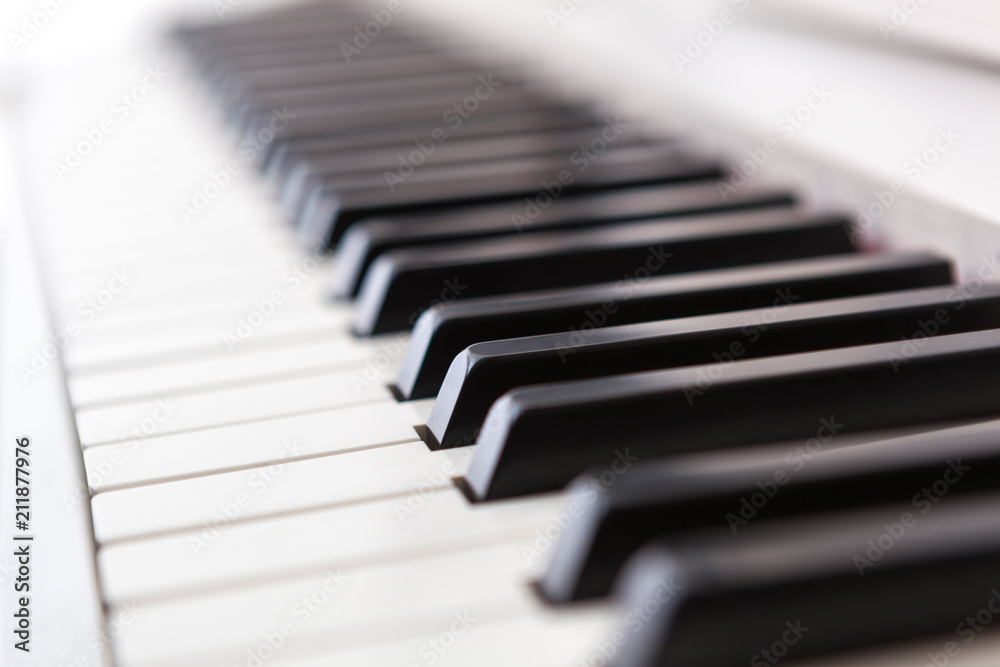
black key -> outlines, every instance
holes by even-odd
[[[780,521],[752,536],[694,537],[669,546],[655,545],[641,551],[627,567],[618,594],[623,613],[633,613],[623,630],[626,638],[613,664],[623,667],[732,667],[767,664],[942,634],[942,650],[958,626],[972,631],[969,619],[993,607],[1000,570],[1000,498],[993,493],[942,502],[933,512],[918,518],[909,503],[832,516],[824,520]],[[855,664],[879,664],[862,660]]]
[[[387,189],[386,172],[400,172],[403,164],[410,165],[417,161],[421,168],[483,163],[496,163],[502,160],[541,157],[561,159],[600,134],[602,127],[594,126],[566,131],[557,130],[540,133],[491,137],[464,138],[460,137],[438,144],[428,137],[424,137],[422,148],[411,144],[380,149],[365,148],[358,151],[343,151],[331,156],[319,156],[298,165],[289,175],[280,193],[284,208],[293,214],[301,210],[308,195],[316,188],[343,178],[356,179],[360,174],[371,173]],[[616,139],[616,147],[641,145],[647,142],[634,131]]]
[[[287,141],[277,137],[266,168],[267,176],[277,182],[281,182],[300,159],[309,159],[315,155],[368,148],[384,148],[388,146],[413,146],[414,141],[428,138],[438,129],[450,136],[467,138],[491,136],[501,136],[547,130],[592,127],[597,121],[586,111],[544,108],[519,111],[505,114],[489,115],[478,114],[467,119],[455,118],[448,122],[443,119],[413,123],[407,123],[344,135],[328,137],[313,137]]]
[[[706,314],[764,307],[791,301],[796,303],[949,284],[953,273],[948,261],[928,254],[851,254],[648,279],[636,275],[614,284],[588,286],[528,294],[473,299],[435,306],[424,313],[417,321],[395,384],[398,392],[405,400],[435,396],[455,355],[476,342]]]
[[[455,357],[428,420],[429,444],[434,450],[473,443],[491,405],[504,393],[521,386],[671,368],[729,362],[736,359],[746,359],[899,340],[912,335],[925,322],[925,336],[962,333],[1000,327],[1000,287],[987,287],[955,308],[954,287],[945,287],[795,305],[783,304],[763,309],[486,342],[473,345]]]
[[[470,96],[476,96],[484,110],[495,107],[503,100],[520,99],[524,108],[538,108],[559,103],[532,89],[527,83],[513,76],[509,70],[495,68],[485,72],[481,70],[448,72],[464,74],[464,81],[446,86],[425,86],[408,90],[417,77],[409,74],[392,75],[386,80],[377,80],[319,82],[307,85],[276,85],[250,93],[231,106],[231,115],[243,132],[253,132],[260,129],[254,125],[256,117],[266,117],[275,107],[288,109],[304,120],[327,117],[334,121],[344,116],[370,113],[374,115],[394,110],[397,122],[407,121],[414,117],[428,116],[438,119],[452,106]],[[367,92],[359,86],[363,83],[368,85]],[[353,87],[355,94],[347,94]],[[406,82],[398,86],[401,79]]]
[[[445,124],[454,117],[464,120],[474,115],[466,108],[477,105],[470,100],[477,99],[470,90],[444,96],[426,97],[420,100],[409,100],[406,105],[386,105],[373,109],[372,104],[335,107],[315,107],[297,111],[294,120],[271,140],[265,141],[264,158],[268,157],[276,142],[311,138],[347,135],[356,132],[372,132],[382,128],[393,128],[401,124],[428,123]],[[482,116],[496,116],[535,110],[546,110],[554,112],[571,112],[571,106],[541,99],[529,91],[511,89],[509,93],[500,88],[479,103],[475,113]],[[248,121],[243,135],[259,136],[269,124],[273,111],[256,115]],[[375,184],[378,191],[388,191],[388,185],[384,180]]]
[[[745,446],[814,436],[820,418],[836,419],[848,433],[916,424],[1000,416],[1000,393],[993,388],[1000,369],[1000,330],[927,338],[919,322],[913,322],[913,331],[904,341],[702,366],[539,385],[511,390],[492,406],[465,481],[477,498],[487,500],[561,488],[584,469],[611,460],[616,451],[627,451],[643,460],[686,452]]]
[[[635,465],[609,485],[602,482],[598,471],[574,482],[572,500],[581,508],[558,543],[538,588],[550,602],[562,603],[606,595],[626,559],[651,539],[669,540],[691,529],[710,529],[740,540],[771,519],[803,515],[814,515],[887,503],[910,503],[915,516],[928,514],[942,499],[989,490],[1000,490],[1000,421],[992,421],[839,447],[837,423],[828,423],[817,427],[817,435],[807,443],[798,442],[757,452],[731,466],[729,458],[721,465],[718,457],[658,461]]]
[[[338,246],[336,268],[333,280],[333,296],[347,299],[356,295],[364,275],[374,258],[391,249],[474,238],[593,226],[610,222],[634,221],[649,218],[700,214],[723,210],[794,206],[796,198],[786,190],[753,190],[723,199],[714,183],[693,182],[632,188],[581,196],[569,195],[556,200],[543,209],[536,206],[525,215],[525,202],[455,209],[451,214],[396,217],[363,221],[349,229]]]
[[[216,81],[210,81],[214,86],[214,93],[219,96],[225,108],[229,109],[246,98],[271,89],[315,85],[325,85],[375,80],[380,78],[421,75],[462,70],[443,53],[429,53],[427,54],[403,55],[353,62],[318,63],[310,65],[277,67],[241,72],[227,72]],[[490,66],[476,67],[480,74],[489,74]]]
[[[796,210],[741,212],[697,217],[693,219],[637,222],[592,229],[544,233],[392,251],[379,257],[369,270],[359,296],[355,330],[364,335],[411,328],[421,311],[441,301],[604,282],[637,275],[640,269],[653,276],[815,256],[853,252],[846,228],[848,221],[837,215],[804,216]]]
[[[537,201],[562,187],[562,193],[593,192],[637,185],[711,179],[716,180],[723,175],[717,161],[679,151],[674,145],[662,144],[650,146],[610,148],[591,161],[581,150],[568,155],[511,159],[484,164],[440,167],[429,165],[415,171],[402,183],[387,179],[385,173],[363,183],[345,183],[314,189],[297,224],[304,241],[309,245],[332,247],[348,227],[361,219],[405,214],[432,214],[448,212],[459,206],[518,201],[528,198]]]
[[[202,75],[212,82],[224,81],[227,77],[241,73],[300,65],[305,66],[326,62],[337,67],[347,64],[399,58],[407,55],[414,56],[453,54],[461,53],[468,45],[459,38],[442,38],[440,44],[431,44],[405,31],[388,31],[384,37],[369,45],[362,57],[356,57],[352,48],[344,49],[343,44],[350,44],[354,35],[343,35],[339,40],[335,34],[322,35],[305,34],[297,39],[283,36],[268,40],[258,40],[253,45],[243,42],[230,43],[202,48],[198,56]]]
[[[405,104],[415,96],[419,96],[432,92],[446,92],[459,99],[479,87],[481,72],[449,72],[433,73],[425,75],[392,77],[386,79],[271,89],[260,92],[237,103],[232,112],[233,123],[238,127],[243,127],[250,116],[278,107],[286,106],[294,111],[301,107],[325,106],[348,101],[371,101],[393,99],[398,104]],[[502,82],[503,87],[524,89],[526,84],[508,73],[491,74],[494,81]]]
[[[381,126],[419,121],[440,122],[447,113],[468,98],[476,101],[473,105],[489,114],[506,113],[545,106],[557,107],[555,102],[539,99],[537,94],[523,87],[509,86],[493,87],[493,92],[489,92],[484,83],[479,96],[475,96],[475,87],[459,90],[439,91],[409,96],[403,101],[396,98],[381,98],[365,100],[348,100],[312,105],[288,106],[287,113],[294,114],[292,123],[282,130],[278,136],[286,138],[346,133],[358,130],[369,130]],[[273,105],[249,114],[237,131],[240,136],[257,136],[268,126],[276,108],[286,113],[286,105]]]

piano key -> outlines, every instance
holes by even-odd
[[[427,94],[408,100],[406,107],[401,109],[398,101],[375,100],[368,102],[348,102],[293,108],[286,111],[282,108],[268,110],[249,115],[239,131],[241,137],[261,138],[259,142],[267,152],[274,143],[274,136],[289,139],[345,133],[356,129],[371,130],[380,126],[390,126],[416,121],[444,123],[443,116],[470,95],[478,102],[477,112],[494,115],[519,111],[538,106],[537,97],[526,91],[500,86],[491,92],[482,94],[483,99],[474,95],[475,87],[465,91]],[[280,131],[276,131],[272,124],[276,117],[280,120]]]
[[[428,52],[421,54],[396,54],[382,58],[364,59],[352,63],[345,60],[325,61],[295,65],[276,65],[245,71],[227,72],[223,78],[213,82],[218,88],[223,104],[227,105],[270,87],[370,80],[386,76],[415,75],[461,69],[459,65],[445,54],[434,52]]]
[[[813,436],[827,422],[835,422],[847,433],[914,424],[980,418],[1000,414],[1000,397],[989,389],[991,376],[1000,368],[1000,330],[928,337],[916,321],[911,337],[895,342],[742,361],[722,361],[712,365],[546,384],[512,390],[493,405],[477,443],[478,449],[465,480],[475,497],[485,500],[560,488],[588,466],[608,465],[622,451],[641,460],[686,452],[745,446]]]
[[[101,493],[92,498],[92,511],[96,541],[100,544],[182,530],[195,530],[218,523],[223,528],[250,520],[300,511],[395,497],[400,522],[418,510],[426,494],[452,486],[452,478],[464,474],[472,451],[431,452],[420,442],[407,443],[224,473]],[[170,513],[157,511],[170,506]]]
[[[470,624],[463,632],[461,611],[424,623],[420,633],[390,642],[371,641],[366,647],[339,650],[335,644],[318,647],[318,652],[299,655],[293,650],[283,650],[267,663],[276,667],[326,667],[331,664],[358,665],[405,665],[431,661],[438,667],[464,667],[468,665],[487,667],[503,667],[512,663],[529,667],[577,667],[584,660],[592,660],[599,655],[594,637],[607,635],[613,622],[604,608],[575,609],[565,613],[555,613],[536,609],[526,612],[521,605],[510,605],[488,618],[484,612],[493,610],[475,610],[484,621]],[[595,647],[589,652],[573,648],[587,645],[588,640]],[[442,642],[451,642],[445,651]],[[342,636],[335,635],[333,643]],[[498,617],[506,611],[506,618]]]
[[[366,360],[380,353],[376,345],[349,339],[323,341],[312,341],[289,347],[249,349],[234,348],[231,353],[202,359],[197,358],[180,361],[156,361],[142,366],[78,374],[69,378],[69,388],[72,400],[79,407],[118,402],[140,398],[158,398],[165,394],[171,395],[195,389],[231,385],[253,379],[274,378],[323,370],[348,369],[362,369]]]
[[[282,462],[412,442],[418,439],[413,427],[419,418],[395,402],[387,402],[333,409],[320,412],[275,418],[168,435],[157,435],[155,427],[129,442],[91,447],[84,451],[84,462],[90,487],[94,493],[127,487],[276,464]]]
[[[388,631],[408,632],[428,613],[449,612],[524,598],[531,569],[520,556],[520,544],[515,542],[384,564],[367,564],[349,571],[334,567],[324,572],[237,589],[144,604],[142,612],[116,642],[115,653],[119,665],[164,665],[212,658],[216,664],[229,664],[245,656],[245,647],[255,645],[262,636],[290,620],[297,625],[296,635],[317,637],[348,628],[381,627]],[[307,623],[300,623],[309,607],[301,602],[318,590],[329,592],[323,605],[314,604]],[[109,612],[109,619],[128,609],[123,605]],[[238,649],[237,657],[221,656],[221,651]],[[385,623],[387,609],[392,610],[393,623]],[[186,637],[184,642],[164,641],[168,637]],[[291,610],[301,612],[289,618]]]
[[[475,297],[622,280],[641,275],[662,275],[791,259],[848,253],[854,251],[845,228],[850,222],[837,215],[809,215],[796,210],[742,212],[620,224],[606,228],[532,234],[528,236],[446,244],[394,251],[380,256],[371,266],[359,294],[355,331],[362,336],[411,328],[422,311],[437,303]]]
[[[640,667],[677,664],[720,667],[772,661],[776,654],[790,660],[953,632],[972,613],[990,601],[1000,569],[997,495],[948,500],[926,516],[916,516],[906,504],[818,519],[779,522],[750,536],[693,537],[670,547],[654,546],[640,552],[627,568],[622,585],[622,609],[641,608],[645,604],[661,613],[647,613],[648,621],[629,636],[620,653],[620,663]]]
[[[230,111],[231,123],[240,128],[251,115],[269,111],[276,107],[288,106],[294,110],[299,107],[318,106],[348,100],[355,101],[391,98],[404,101],[412,96],[435,92],[449,92],[457,97],[462,97],[480,86],[482,75],[479,71],[447,71],[415,76],[405,76],[357,82],[326,85],[319,84],[266,90],[244,100]],[[503,87],[523,89],[527,83],[518,79],[510,72],[491,72],[491,77],[503,83]]]
[[[329,31],[326,36],[305,35],[297,37],[294,41],[282,40],[258,43],[259,48],[251,50],[240,47],[245,45],[237,44],[224,48],[218,48],[199,63],[205,81],[211,83],[225,81],[226,77],[248,71],[323,63],[337,64],[355,62],[350,53],[345,54],[342,41],[332,42]],[[366,49],[364,61],[369,62],[390,58],[397,59],[402,56],[441,56],[442,47],[464,53],[471,53],[472,45],[460,36],[439,36],[443,44],[436,46],[429,45],[420,40],[413,40],[407,35],[389,32],[385,36],[390,39],[379,41],[376,48]],[[454,66],[457,70],[463,63],[455,62]],[[371,77],[375,82],[382,77]]]
[[[509,158],[521,158],[537,156],[563,156],[571,153],[600,133],[601,127],[592,126],[567,131],[551,130],[541,133],[469,139],[459,136],[439,144],[427,139],[434,148],[428,156],[426,146],[416,147],[412,141],[403,146],[397,146],[379,150],[367,147],[359,152],[340,152],[334,155],[317,156],[302,162],[290,171],[278,198],[283,208],[291,214],[302,209],[305,199],[313,189],[341,176],[356,177],[359,173],[374,171],[382,173],[399,169],[405,155],[419,154],[425,165],[437,166],[491,162]],[[618,138],[616,146],[640,145],[644,140],[634,132]]]
[[[260,48],[252,51],[242,48],[246,44],[238,43],[229,48],[214,48],[213,53],[198,63],[203,69],[202,74],[206,80],[217,80],[231,72],[252,70],[273,66],[281,66],[320,62],[330,62],[345,61],[350,54],[345,54],[341,42],[332,43],[328,34],[324,36],[307,35],[291,41],[275,43],[259,44]],[[386,33],[391,37],[402,37],[384,43],[380,41],[378,50],[371,50],[371,55],[376,58],[441,51],[441,45],[432,46],[410,39],[408,35]],[[442,35],[444,49],[468,47],[467,40],[455,36],[449,37]]]
[[[405,400],[435,396],[454,357],[471,344],[483,341],[635,323],[654,320],[764,307],[787,302],[804,303],[818,300],[949,284],[953,271],[948,261],[934,255],[915,253],[854,254],[645,279],[624,280],[617,283],[496,297],[483,297],[434,306],[421,315],[416,324],[396,381],[396,389]]]
[[[511,78],[502,70],[496,72],[490,70],[470,72],[470,83],[460,87],[440,89],[429,89],[401,97],[387,96],[360,98],[325,95],[317,97],[282,95],[289,97],[288,101],[280,105],[269,104],[264,100],[257,106],[240,115],[241,107],[230,112],[238,122],[239,133],[244,136],[263,136],[266,127],[281,135],[300,136],[303,127],[326,126],[329,133],[360,127],[367,129],[374,125],[391,125],[415,119],[434,120],[440,122],[447,111],[470,96],[477,101],[478,106],[494,113],[500,110],[519,110],[541,106],[539,95],[517,80]],[[282,118],[288,117],[288,121],[280,131],[273,126],[276,109],[280,109]],[[337,83],[325,85],[320,82],[311,87],[339,87]]]
[[[812,515],[908,500],[917,515],[926,515],[943,499],[997,489],[1000,464],[1000,421],[991,421],[886,439],[875,438],[845,447],[826,438],[833,449],[817,439],[806,449],[790,445],[784,453],[769,448],[720,464],[718,458],[706,460],[664,460],[635,465],[611,485],[602,484],[599,475],[586,474],[570,488],[580,511],[557,544],[538,587],[549,601],[563,603],[608,594],[619,569],[628,557],[653,538],[666,541],[692,529],[715,529],[739,539],[771,518]]]
[[[905,339],[917,330],[928,336],[940,333],[953,334],[1000,328],[1000,287],[984,289],[958,307],[952,286],[804,304],[782,304],[764,309],[477,343],[460,353],[452,363],[427,424],[429,446],[436,448],[473,443],[491,405],[504,393],[520,386],[722,362]]]
[[[89,372],[131,362],[148,363],[152,358],[167,355],[189,358],[231,353],[236,348],[253,348],[265,345],[286,344],[292,340],[323,339],[327,341],[346,338],[347,314],[336,310],[324,311],[296,309],[288,302],[280,304],[272,311],[265,301],[259,299],[257,304],[246,305],[214,327],[190,327],[169,333],[150,325],[142,327],[145,337],[133,340],[121,335],[112,336],[101,343],[83,344],[86,338],[76,340],[73,345],[64,349],[64,361],[68,370],[75,372]],[[279,315],[254,327],[247,322],[248,317],[255,323],[265,310]]]
[[[424,122],[407,123],[365,131],[359,131],[351,134],[286,140],[280,137],[276,138],[270,158],[265,166],[265,175],[273,182],[281,182],[299,159],[344,150],[355,150],[365,147],[378,148],[388,146],[412,145],[413,139],[429,136],[437,128],[445,129],[438,122]],[[463,120],[456,129],[453,124],[447,126],[449,132],[462,137],[502,136],[527,132],[557,129],[569,129],[590,126],[596,121],[589,113],[574,109],[550,108],[540,108],[495,115],[475,115]]]
[[[156,434],[163,435],[290,415],[391,400],[392,396],[384,382],[372,381],[357,371],[340,371],[250,384],[206,391],[194,391],[177,398],[134,400],[109,406],[81,407],[76,412],[76,423],[82,447],[132,441],[136,437],[130,430],[155,413],[161,413],[164,400],[178,407],[168,418],[158,425]]]
[[[186,37],[185,50],[193,56],[196,63],[207,68],[210,76],[212,65],[239,62],[241,58],[313,51],[322,46],[335,46],[339,52],[338,62],[347,62],[340,41],[352,41],[356,35],[354,29],[360,16],[348,13],[345,17],[329,17],[317,19],[303,19],[282,27],[270,26],[263,30],[243,31],[242,35],[236,31],[227,35],[201,35],[192,39],[191,34]],[[429,26],[421,26],[413,24],[402,30],[386,26],[375,41],[365,49],[365,60],[377,58],[387,51],[395,52],[401,48],[409,47],[410,52],[426,51],[444,56],[448,53],[447,49],[437,48],[426,42],[429,37],[442,37],[446,46],[456,37],[452,34],[446,34]]]
[[[334,296],[344,298],[356,296],[365,273],[377,256],[392,249],[457,240],[557,229],[566,229],[658,217],[679,216],[730,209],[777,208],[794,206],[796,197],[787,191],[771,190],[756,190],[723,200],[714,184],[695,182],[622,189],[588,195],[570,195],[557,200],[520,225],[509,204],[459,208],[449,214],[422,216],[402,216],[364,221],[351,227],[338,245],[332,282]]]
[[[220,589],[264,580],[282,574],[323,570],[334,565],[349,570],[366,563],[385,562],[473,546],[513,541],[531,536],[548,514],[561,507],[562,500],[555,496],[541,496],[527,500],[470,508],[467,499],[456,489],[446,489],[427,494],[424,506],[404,523],[400,523],[396,498],[271,518],[230,526],[209,547],[196,554],[191,545],[201,531],[174,534],[108,545],[97,554],[104,597],[108,603],[171,597],[198,592],[209,586]]]
[[[341,182],[334,186],[313,189],[296,224],[305,245],[325,248],[335,244],[350,225],[363,218],[404,213],[432,213],[444,211],[455,205],[481,204],[518,201],[515,213],[523,210],[519,202],[523,198],[537,199],[547,184],[550,191],[561,185],[562,193],[604,190],[623,186],[718,178],[721,172],[714,162],[679,152],[673,144],[644,147],[609,148],[593,161],[577,151],[558,159],[540,158],[508,159],[489,164],[436,167],[431,164],[413,172],[404,184],[389,192],[383,174],[351,184]]]

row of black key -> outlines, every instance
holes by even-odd
[[[1000,368],[1000,291],[950,286],[953,269],[935,254],[858,254],[847,218],[801,209],[791,191],[750,189],[722,197],[720,165],[674,139],[651,140],[621,122],[549,95],[508,63],[483,63],[473,45],[395,20],[363,48],[343,50],[370,16],[349,4],[318,3],[236,23],[179,32],[239,131],[267,145],[257,157],[307,244],[337,249],[333,296],[358,299],[358,335],[414,329],[395,389],[401,400],[438,396],[425,432],[429,447],[478,446],[463,487],[477,501],[560,489],[583,472],[572,488],[583,510],[561,541],[538,591],[554,604],[607,595],[618,578],[626,604],[671,604],[625,647],[620,665],[741,665],[789,618],[809,616],[810,639],[784,648],[799,657],[945,631],[996,575],[1000,543],[979,536],[994,533],[1000,422],[946,428],[950,422],[1000,417],[991,379]],[[860,538],[907,515],[907,501],[937,484],[939,473],[965,499],[910,526],[905,545],[867,569],[851,556]],[[281,131],[266,132],[277,107],[293,116]],[[937,601],[914,612],[909,601],[927,593]],[[902,427],[922,432],[893,438],[878,431]],[[488,93],[462,107],[477,86]],[[616,460],[631,468],[619,478]]]

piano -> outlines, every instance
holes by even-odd
[[[0,322],[3,531],[3,664],[55,667],[533,665],[544,666],[995,665],[1000,657],[1000,397],[1000,205],[993,177],[1000,132],[996,10],[970,0],[955,3],[752,0],[663,4],[640,0],[516,0],[488,5],[447,0],[151,1],[125,4],[19,3],[10,14],[0,130]]]

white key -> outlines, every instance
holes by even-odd
[[[197,233],[187,230],[182,234],[162,234],[135,239],[123,239],[117,236],[114,240],[102,239],[104,246],[76,247],[72,253],[64,253],[60,256],[58,265],[53,267],[53,280],[71,279],[86,272],[129,263],[146,266],[155,263],[176,263],[196,258],[240,255],[272,251],[276,244],[288,241],[287,236],[273,233],[266,228],[251,227],[234,234],[232,229],[214,228]]]
[[[453,477],[464,475],[472,454],[471,448],[430,451],[422,441],[385,447],[183,480],[98,494],[91,500],[95,534],[99,544],[171,531],[191,530],[316,508],[396,496],[401,521],[420,508],[427,493],[451,486]]]
[[[294,260],[290,257],[275,256],[268,253],[257,257],[249,257],[234,261],[229,260],[221,262],[217,259],[185,269],[184,265],[158,268],[128,265],[89,272],[71,280],[62,282],[61,297],[57,302],[62,305],[78,303],[96,295],[108,286],[116,270],[123,270],[121,282],[128,281],[116,296],[116,301],[121,302],[145,297],[155,290],[168,287],[196,292],[200,284],[203,291],[208,291],[214,283],[239,282],[245,280],[259,280],[263,277],[274,279],[281,276]]]
[[[84,461],[89,485],[93,492],[273,464],[283,460],[294,460],[418,440],[413,425],[420,423],[409,406],[391,401],[197,431],[135,440],[129,443],[93,447],[84,451]]]
[[[170,362],[133,369],[78,374],[70,376],[68,382],[72,402],[77,407],[143,398],[155,398],[195,389],[230,385],[242,382],[326,370],[363,368],[365,361],[378,353],[378,347],[370,342],[347,339],[303,343],[281,348],[248,349],[245,353],[238,346],[231,354],[219,357]]]
[[[555,612],[546,610],[509,608],[510,619],[496,622],[491,618],[470,622],[465,630],[459,614],[437,620],[434,629],[420,635],[386,644],[376,643],[364,648],[339,650],[331,643],[319,642],[304,646],[292,639],[264,663],[269,667],[416,667],[432,664],[436,667],[510,667],[576,667],[607,664],[598,647],[610,636],[615,620],[614,612],[604,606],[589,605]],[[244,651],[242,665],[246,665],[252,650],[256,656],[268,652],[264,638]]]
[[[218,330],[253,309],[253,301],[261,296],[256,292],[252,293],[244,286],[240,292],[213,303],[193,304],[189,301],[172,298],[153,307],[143,309],[117,308],[88,323],[83,335],[71,341],[70,348],[90,338],[112,340],[128,340],[136,337],[170,333],[182,334],[192,330]],[[352,312],[349,307],[322,302],[323,290],[319,280],[309,280],[296,284],[293,279],[288,288],[288,310],[322,310],[326,312],[342,311],[344,317]]]
[[[285,309],[281,305],[270,311],[272,315],[256,327],[248,323],[261,317],[258,307],[248,307],[212,328],[195,329],[183,332],[163,333],[159,332],[126,340],[90,340],[93,344],[69,346],[64,353],[65,366],[72,372],[79,373],[98,372],[110,366],[126,363],[155,363],[165,355],[205,356],[230,354],[235,348],[248,348],[271,344],[280,344],[287,338],[311,337],[326,340],[347,339],[350,335],[346,330],[352,314],[342,311],[329,312],[301,309]]]
[[[264,636],[290,622],[296,637],[322,640],[330,633],[347,628],[380,629],[384,637],[396,638],[418,627],[425,616],[448,616],[456,610],[501,603],[525,597],[528,583],[536,571],[521,555],[521,541],[394,563],[369,565],[349,570],[337,567],[312,575],[179,599],[144,603],[137,607],[127,602],[109,610],[109,620],[120,617],[131,621],[116,643],[116,656],[122,665],[145,665],[196,664],[209,658],[216,664],[236,664],[244,660],[247,648],[255,648]],[[177,637],[185,637],[183,642],[173,641]],[[337,645],[328,639],[322,643]]]
[[[559,495],[537,496],[527,500],[471,505],[457,489],[446,489],[428,494],[422,507],[401,523],[397,499],[393,499],[265,519],[234,525],[220,532],[211,544],[204,544],[201,530],[112,544],[99,550],[98,559],[105,600],[110,603],[189,594],[211,587],[224,587],[264,581],[268,577],[287,576],[337,565],[347,570],[363,564],[444,552],[458,548],[528,537],[545,524],[547,518],[563,504]]]
[[[132,441],[137,436],[131,431],[145,420],[162,416],[154,433],[163,435],[276,417],[392,400],[392,396],[384,382],[366,380],[357,370],[293,378],[214,390],[190,392],[178,398],[136,401],[109,406],[78,409],[76,413],[76,422],[81,444],[85,447]]]

